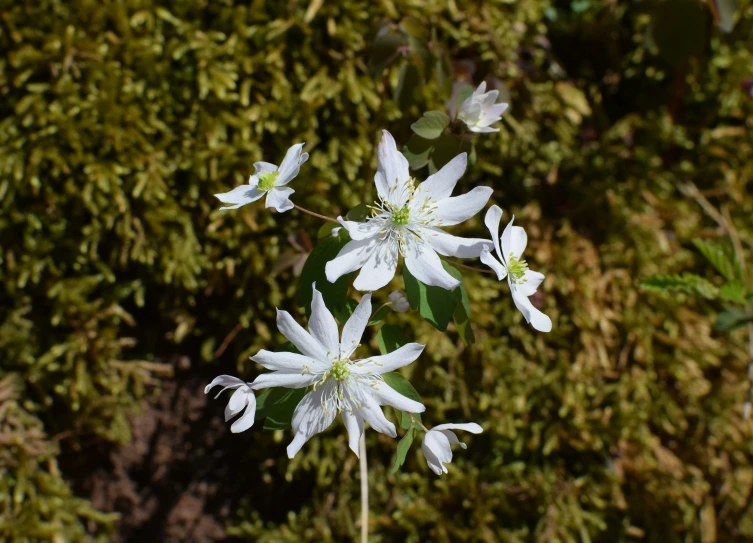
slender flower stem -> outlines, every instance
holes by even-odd
[[[486,270],[466,265],[459,262],[458,261],[445,258],[444,260],[454,265],[470,270],[480,273],[491,274],[496,273],[492,270]]]
[[[361,487],[361,543],[368,543],[368,529],[369,507],[368,472],[367,458],[365,437],[365,433],[362,433],[359,442],[360,469]]]
[[[296,204],[293,204],[296,209],[303,212],[321,219],[340,224],[339,223],[336,219],[323,215],[317,213],[304,208]]]
[[[408,414],[410,418],[413,422],[414,423],[418,425],[426,432],[430,431],[415,417],[413,413],[408,413]]]

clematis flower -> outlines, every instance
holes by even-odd
[[[529,297],[535,293],[545,276],[538,272],[531,271],[522,256],[527,244],[527,236],[524,229],[513,225],[514,216],[506,227],[500,239],[499,226],[503,212],[498,206],[494,205],[486,212],[485,223],[491,234],[495,249],[501,262],[496,259],[487,248],[481,255],[481,261],[487,265],[495,271],[500,281],[507,278],[515,305],[529,323],[537,330],[543,332],[549,332],[552,328],[551,319],[532,305]]]
[[[388,295],[388,301],[390,308],[394,311],[398,313],[403,313],[407,312],[410,308],[409,302],[407,296],[405,292],[401,290],[396,290]]]
[[[301,166],[309,157],[308,153],[301,153],[304,143],[299,143],[289,148],[282,163],[279,167],[266,162],[258,162],[254,164],[255,173],[250,176],[248,184],[236,188],[229,192],[214,195],[222,202],[230,205],[219,209],[226,210],[235,209],[258,200],[266,194],[265,208],[274,208],[280,213],[291,209],[295,207],[288,197],[296,191],[285,186],[298,175]]]
[[[499,128],[491,128],[490,125],[500,120],[502,114],[509,108],[507,103],[495,104],[499,93],[497,90],[486,92],[486,82],[482,82],[469,98],[467,98],[460,107],[457,117],[465,123],[470,131],[478,133],[483,133],[498,132]]]
[[[309,320],[309,331],[304,330],[287,312],[278,310],[277,319],[278,330],[302,353],[260,351],[250,358],[273,372],[260,374],[250,386],[254,389],[273,387],[300,388],[313,386],[312,390],[305,395],[293,413],[292,426],[295,435],[287,450],[289,458],[293,458],[309,438],[327,429],[340,412],[348,433],[350,448],[359,455],[358,443],[366,421],[376,430],[392,437],[396,436],[395,425],[385,418],[380,406],[388,405],[400,410],[416,413],[426,410],[423,405],[402,395],[387,384],[380,375],[412,363],[421,353],[425,346],[411,342],[387,355],[351,360],[371,316],[371,293],[366,294],[344,326],[340,337],[335,319],[325,305],[321,295],[314,285],[311,316]]]
[[[448,469],[443,465],[451,462],[452,456],[451,444],[459,444],[464,450],[468,447],[462,442],[460,442],[456,435],[452,430],[462,430],[471,432],[477,434],[482,432],[482,427],[475,423],[464,423],[462,424],[444,424],[434,427],[425,434],[422,446],[422,450],[428,465],[437,475],[442,475],[442,473],[448,473]]]
[[[231,431],[234,433],[242,432],[250,428],[254,422],[256,407],[256,399],[253,392],[247,383],[238,378],[226,375],[220,375],[213,380],[210,384],[206,386],[204,391],[207,395],[212,388],[219,385],[223,387],[214,399],[219,397],[225,390],[232,389],[236,389],[232,395],[225,410],[225,420],[226,422],[243,411],[243,415],[234,422],[231,427]]]
[[[360,273],[354,283],[356,289],[364,291],[376,290],[384,286],[394,277],[399,255],[403,255],[405,264],[412,275],[425,284],[450,289],[459,285],[459,281],[445,271],[438,255],[466,258],[476,258],[490,242],[480,239],[468,239],[452,236],[440,228],[461,223],[478,213],[489,199],[493,189],[486,187],[477,187],[462,196],[449,197],[466,167],[466,153],[460,154],[418,186],[409,173],[408,161],[397,149],[393,137],[386,130],[378,147],[378,169],[375,179],[379,200],[372,209],[372,217],[364,222],[347,221],[339,217],[339,221],[348,231],[352,240],[343,247],[336,258],[326,264],[326,277],[332,283],[342,276],[360,269]]]

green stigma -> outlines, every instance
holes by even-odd
[[[394,225],[401,226],[406,226],[409,221],[409,212],[408,205],[405,205],[399,210],[393,213],[392,217],[392,221]]]
[[[277,170],[273,172],[264,172],[258,175],[259,181],[257,186],[258,190],[263,191],[267,191],[273,188],[279,173]]]
[[[508,260],[507,266],[507,270],[514,283],[520,283],[526,281],[521,281],[524,277],[525,274],[528,269],[528,266],[525,260],[520,260],[516,257],[511,254]]]
[[[347,378],[350,373],[349,364],[347,360],[341,360],[337,359],[339,360],[334,361],[329,371],[329,375],[337,382],[341,382]]]

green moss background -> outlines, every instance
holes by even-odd
[[[692,1],[378,1],[0,0],[0,541],[107,541],[123,519],[92,507],[57,461],[60,454],[92,456],[103,443],[126,444],[132,439],[128,419],[172,376],[174,353],[189,357],[197,374],[256,375],[247,355],[281,341],[274,327],[275,306],[295,311],[296,275],[282,264],[297,255],[290,234],[302,245],[320,224],[296,211],[279,215],[258,205],[222,213],[213,195],[243,183],[255,160],[279,161],[290,144],[304,140],[312,157],[294,183],[296,202],[334,216],[371,197],[378,130],[388,128],[402,144],[423,110],[442,107],[448,91],[432,77],[408,100],[398,94],[398,64],[373,77],[369,71],[370,43],[379,24],[414,16],[452,59],[452,77],[499,86],[512,104],[497,134],[479,139],[477,162],[458,187],[494,186],[493,200],[529,232],[528,261],[548,277],[536,302],[554,319],[553,333],[537,334],[521,320],[504,285],[481,275],[466,274],[477,344],[465,349],[454,331],[442,335],[412,313],[393,317],[431,347],[408,372],[427,403],[427,422],[478,421],[486,430],[456,455],[448,476],[434,477],[415,446],[400,474],[387,474],[396,443],[369,432],[372,541],[595,542],[740,542],[753,540],[753,432],[742,416],[746,359],[744,336],[715,334],[710,316],[720,307],[680,295],[645,293],[636,286],[644,275],[692,270],[713,279],[688,240],[722,235],[696,205],[681,195],[676,184],[690,179],[733,216],[749,251],[753,222],[753,6],[743,0],[733,32],[725,34],[714,24],[711,5]],[[227,534],[249,542],[348,541],[356,538],[359,507],[357,466],[341,426],[311,440],[293,461],[286,460],[284,435],[255,430],[232,438],[243,443],[234,476],[225,482],[233,511]],[[485,236],[481,216],[453,232]],[[224,404],[219,401],[206,406],[219,420]],[[238,335],[219,349],[234,328]]]

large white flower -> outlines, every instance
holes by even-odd
[[[273,164],[265,162],[254,163],[255,173],[250,176],[248,184],[236,188],[228,192],[215,195],[221,202],[232,205],[220,208],[224,210],[235,209],[258,200],[266,194],[265,208],[275,208],[279,213],[292,209],[294,205],[289,198],[295,191],[285,186],[298,175],[301,166],[309,157],[308,153],[301,153],[304,143],[299,143],[289,148],[283,161],[279,168]]]
[[[515,305],[521,312],[527,321],[538,331],[547,332],[551,331],[552,325],[551,319],[533,306],[529,298],[535,293],[545,276],[538,272],[531,271],[522,256],[527,244],[527,236],[524,229],[513,225],[514,216],[506,227],[501,237],[499,235],[499,227],[502,216],[502,210],[494,204],[487,212],[485,219],[485,223],[491,234],[495,249],[501,261],[497,260],[487,248],[481,253],[481,261],[493,269],[496,273],[500,281],[507,278]]]
[[[358,444],[365,420],[376,430],[392,437],[396,436],[395,425],[385,418],[380,406],[389,405],[397,409],[414,413],[424,412],[425,408],[422,404],[406,397],[389,386],[380,375],[412,363],[420,354],[425,346],[415,343],[410,343],[386,355],[357,360],[351,360],[371,316],[371,293],[367,293],[344,326],[340,339],[336,321],[325,305],[322,297],[314,285],[309,331],[304,330],[287,312],[278,310],[277,323],[279,330],[301,353],[261,351],[250,358],[273,372],[259,375],[250,386],[254,389],[273,387],[300,388],[313,386],[312,390],[305,395],[295,410],[292,419],[292,426],[295,436],[287,449],[289,458],[293,458],[308,439],[330,426],[339,411],[349,434],[349,447],[358,455]]]
[[[362,269],[353,286],[359,290],[376,290],[384,286],[394,277],[399,255],[404,257],[405,264],[412,275],[425,284],[451,289],[459,285],[459,281],[445,271],[438,254],[463,258],[476,258],[490,242],[480,239],[466,239],[447,234],[440,227],[458,224],[470,218],[480,211],[489,199],[493,189],[486,187],[477,187],[462,196],[449,197],[466,167],[466,153],[460,154],[418,186],[410,175],[407,159],[397,150],[395,142],[389,132],[384,131],[382,140],[378,147],[378,169],[375,179],[379,200],[373,208],[373,216],[365,222],[353,222],[337,218],[348,231],[352,240],[346,244],[336,258],[326,264],[327,279],[332,283],[344,274]]]
[[[207,395],[212,388],[219,385],[223,387],[215,398],[218,398],[220,394],[226,390],[231,389],[236,389],[231,397],[225,410],[225,420],[226,422],[238,414],[244,411],[243,415],[234,422],[231,427],[231,431],[234,433],[242,432],[250,428],[254,423],[256,407],[256,399],[251,389],[248,384],[238,378],[227,375],[220,375],[213,380],[210,384],[206,386],[204,391]]]
[[[445,424],[439,425],[433,428],[426,433],[422,444],[422,450],[428,465],[438,476],[448,472],[444,464],[450,463],[453,457],[451,448],[451,444],[459,444],[464,449],[468,447],[462,442],[460,442],[456,435],[452,430],[462,430],[471,432],[477,434],[482,432],[482,427],[475,423],[465,423],[461,424]]]
[[[509,108],[507,103],[495,104],[499,93],[497,90],[486,92],[486,82],[482,82],[469,98],[467,98],[459,108],[458,118],[464,122],[472,132],[481,133],[498,132],[499,128],[491,128],[490,125],[500,120],[502,114]]]

